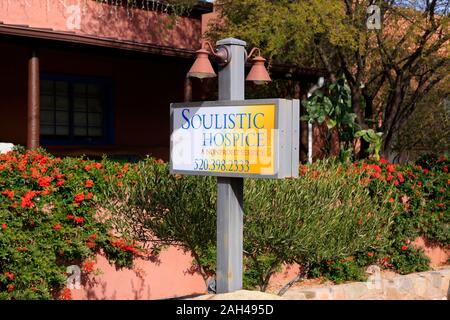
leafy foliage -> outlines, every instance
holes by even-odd
[[[131,265],[133,257],[140,253],[133,244],[123,239],[116,239],[110,234],[111,230],[107,222],[96,214],[96,203],[103,201],[100,190],[105,189],[109,182],[105,172],[106,167],[118,174],[119,170],[110,162],[96,162],[70,158],[63,159],[51,157],[42,150],[34,151],[25,151],[20,149],[0,156],[0,299],[43,299],[58,298],[67,279],[66,268],[70,265],[79,265],[93,258],[96,253],[103,249],[107,252],[107,256],[119,267]],[[121,245],[117,246],[119,240]]]
[[[350,156],[353,150],[353,141],[359,128],[355,120],[357,115],[352,112],[351,97],[350,89],[344,77],[342,77],[336,82],[329,85],[327,95],[321,91],[315,91],[310,98],[303,103],[308,113],[301,118],[310,122],[314,121],[320,124],[326,122],[328,129],[336,130],[339,138],[340,160],[346,161],[351,158]]]
[[[67,277],[65,273],[68,265],[86,264],[87,273],[92,271],[92,257],[101,250],[119,267],[130,267],[134,257],[144,252],[136,243],[149,245],[155,255],[167,245],[181,245],[194,256],[194,267],[191,272],[200,272],[205,281],[215,273],[216,184],[212,177],[170,175],[167,163],[150,158],[135,164],[113,162],[105,159],[100,162],[71,158],[57,159],[41,151],[16,150],[0,157],[0,299],[33,299],[70,298],[70,291],[62,290]],[[307,276],[323,276],[337,282],[364,279],[364,266],[375,263],[402,273],[427,270],[429,261],[413,243],[419,235],[432,243],[445,247],[450,245],[450,204],[448,158],[433,155],[419,159],[418,164],[394,165],[384,160],[342,164],[329,160],[301,166],[299,179],[271,180],[247,179],[245,183],[244,266],[244,283],[247,288],[256,286],[265,291],[272,275],[285,263],[298,263]]]
[[[213,26],[209,36],[214,39],[231,36],[239,37],[248,42],[250,46],[258,46],[270,60],[270,66],[280,63],[288,64],[293,67],[326,68],[330,76],[330,80],[334,83],[344,76],[350,88],[352,112],[356,115],[355,121],[363,131],[368,129],[383,132],[383,142],[380,150],[386,158],[393,156],[393,148],[400,149],[396,145],[411,116],[421,103],[429,101],[428,96],[435,88],[440,87],[439,94],[433,94],[432,104],[440,104],[449,96],[450,62],[448,51],[450,36],[448,29],[450,4],[450,0],[424,0],[410,1],[398,0],[373,2],[381,8],[382,16],[382,25],[380,30],[369,30],[366,23],[369,1],[343,0],[314,0],[300,1],[278,0],[274,1],[256,0],[216,0],[220,17]],[[438,141],[444,141],[449,135],[447,131],[443,131],[444,136],[438,135]]]
[[[362,137],[365,141],[369,143],[369,146],[368,151],[373,157],[377,162],[380,158],[380,152],[382,144],[382,132],[376,132],[372,129],[367,129],[365,130],[361,130],[357,132],[356,131],[355,137]]]

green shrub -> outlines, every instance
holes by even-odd
[[[100,163],[79,158],[56,159],[42,150],[32,151],[17,150],[0,156],[0,299],[35,299],[70,298],[66,291],[62,291],[67,277],[66,266],[87,264],[86,273],[92,271],[92,257],[101,250],[119,267],[130,267],[134,257],[141,252],[137,243],[147,246],[156,254],[166,246],[175,244],[192,253],[194,260],[193,272],[200,272],[205,281],[214,274],[216,258],[216,179],[212,177],[170,175],[167,163],[148,158],[135,164],[119,163],[103,159]],[[404,273],[429,269],[429,262],[421,250],[414,247],[413,242],[418,236],[446,248],[450,245],[449,222],[449,160],[444,157],[428,157],[420,160],[420,164],[392,165],[382,159],[378,162],[361,162],[353,164],[340,164],[330,160],[300,166],[300,177],[296,179],[272,180],[246,179],[244,187],[244,287],[249,288],[258,287],[265,291],[271,277],[285,263],[299,263],[303,275],[326,277],[336,282],[364,279],[364,268],[372,263]]]
[[[393,188],[388,189],[381,183],[376,185],[370,190],[360,183],[361,175],[339,171],[339,165],[330,161],[323,161],[301,168],[302,175],[299,179],[276,180],[246,180],[245,199],[244,247],[249,257],[254,260],[254,265],[261,277],[258,283],[263,291],[267,287],[270,277],[282,263],[296,263],[305,268],[324,261],[342,259],[369,248],[382,248],[387,245],[388,232],[397,209],[396,205],[389,202],[394,192]],[[256,261],[268,256],[272,257],[270,265],[260,264]]]
[[[258,287],[265,290],[273,273],[280,270],[282,263],[297,263],[312,276],[320,275],[337,282],[349,280],[360,280],[364,278],[364,268],[371,264],[378,264],[401,273],[426,270],[430,263],[421,250],[413,246],[412,242],[419,234],[443,246],[448,245],[448,167],[443,157],[428,169],[413,165],[393,165],[382,159],[378,162],[361,162],[349,165],[326,161],[300,167],[300,177],[296,179],[275,180],[245,179],[244,238],[244,284],[246,288]],[[111,207],[117,210],[118,223],[135,238],[151,242],[153,246],[178,244],[193,253],[195,263],[205,280],[215,272],[215,203],[216,192],[215,179],[210,177],[170,175],[167,164],[148,159],[135,166],[136,173],[127,183],[126,188],[117,188],[108,197]],[[116,202],[110,199],[123,199]]]
[[[170,175],[168,164],[151,158],[147,158],[134,166],[134,174],[128,176],[123,187],[112,185],[105,192],[106,203],[104,205],[115,213],[112,220],[116,228],[121,232],[147,244],[154,249],[170,245],[179,245],[192,253],[199,271],[205,280],[215,271],[215,256],[216,222],[215,205],[216,201],[215,188],[215,179],[211,177],[205,177]]]
[[[360,175],[348,175],[344,172],[337,172],[338,165],[330,162],[320,162],[311,167],[298,179],[274,180],[259,180],[245,179],[244,238],[245,263],[244,284],[249,287],[259,286],[264,291],[272,274],[280,269],[282,263],[298,263],[303,266],[324,260],[342,258],[362,250],[384,246],[393,216],[396,211],[395,205],[389,202],[393,192],[380,184],[371,190],[360,184]],[[129,182],[126,188],[117,189],[105,199],[128,199],[124,201],[110,201],[109,207],[116,212],[117,223],[123,231],[157,245],[179,244],[192,252],[195,262],[205,279],[215,271],[216,203],[215,178],[205,177],[170,175],[167,164],[158,163],[153,159],[148,159],[135,167],[138,173]]]

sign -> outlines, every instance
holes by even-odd
[[[171,119],[171,159],[170,164],[172,173],[199,175],[265,178],[298,177],[299,151],[299,100],[273,99],[263,99],[261,100],[225,101],[174,103],[170,105]]]

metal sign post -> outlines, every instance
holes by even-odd
[[[242,289],[243,259],[243,178],[225,177],[217,177],[217,245],[216,292],[219,293],[231,292]],[[236,39],[229,38],[218,41],[216,45],[220,45],[227,46],[232,58],[228,64],[219,71],[219,100],[245,100],[245,67],[246,53],[245,48],[246,42]]]
[[[298,176],[299,149],[299,100],[269,99],[244,100],[245,80],[246,42],[237,39],[229,38],[216,43],[226,62],[219,71],[219,101],[213,101],[172,103],[170,107],[171,131],[171,155],[170,172],[176,174],[217,176],[217,228],[216,293],[233,292],[242,288],[243,264],[243,178],[255,178],[278,179]],[[202,57],[203,61],[199,58],[191,69],[194,74],[199,72],[201,65],[206,58]],[[208,74],[213,74],[212,66]],[[198,54],[205,54],[201,49]]]

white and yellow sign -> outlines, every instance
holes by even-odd
[[[241,177],[270,177],[275,178],[296,175],[292,166],[298,168],[298,124],[299,118],[298,105],[295,101],[280,99],[267,100],[221,101],[196,103],[179,103],[171,105],[171,170],[174,173]]]

